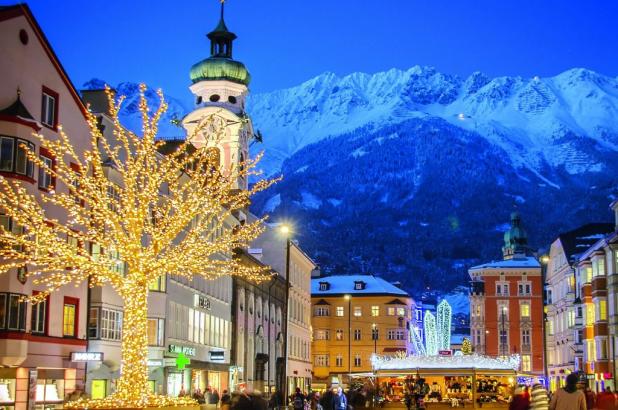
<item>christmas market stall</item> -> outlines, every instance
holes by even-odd
[[[411,407],[420,407],[423,403],[427,409],[436,409],[448,407],[506,408],[517,379],[517,370],[519,366],[519,356],[515,355],[505,359],[492,358],[475,354],[454,356],[424,356],[418,355],[402,356],[372,356],[372,364],[380,395],[387,403],[411,401]]]

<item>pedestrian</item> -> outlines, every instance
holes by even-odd
[[[305,404],[305,397],[302,393],[300,388],[296,388],[295,393],[290,399],[292,405],[294,410],[304,410]]]
[[[221,397],[221,410],[230,410],[231,406],[231,397],[228,391],[229,390],[223,390],[223,393]]]
[[[614,393],[612,392],[610,387],[606,387],[605,391],[598,394],[597,399],[597,408],[600,410],[616,410],[618,406],[617,407],[616,397]]]
[[[517,387],[514,392],[511,402],[509,404],[509,410],[529,410],[530,401],[521,387]]]
[[[280,391],[279,390],[275,390],[275,391],[271,396],[269,400],[268,405],[269,409],[273,410],[277,410],[283,403],[283,399]]]
[[[268,408],[268,404],[264,398],[263,399],[261,391],[256,390],[251,394],[251,398],[252,410],[267,410]]]
[[[237,400],[232,400],[231,410],[253,410],[252,400],[247,394],[245,388],[241,388],[237,396]]]
[[[592,410],[592,409],[596,408],[596,396],[594,392],[592,391],[588,385],[585,385],[584,390],[585,397],[586,401],[586,405],[588,410]]]
[[[322,407],[322,410],[335,410],[334,403],[334,399],[336,392],[336,388],[330,388],[324,393],[320,399],[320,403]]]
[[[578,377],[576,374],[572,373],[566,377],[566,385],[564,388],[556,390],[553,394],[550,403],[549,410],[587,410],[585,394],[577,389]]]
[[[334,410],[347,410],[347,406],[348,404],[346,396],[343,394],[343,390],[341,387],[337,387],[337,392],[334,398]]]
[[[549,401],[547,392],[541,384],[537,383],[537,384],[533,385],[532,390],[530,404],[530,410],[549,410]]]
[[[413,400],[412,395],[410,392],[411,391],[406,391],[404,398],[404,402],[407,410],[411,410]]]
[[[220,397],[218,391],[215,389],[213,389],[212,394],[211,392],[209,404],[217,406],[219,403]]]

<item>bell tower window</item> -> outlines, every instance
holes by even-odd
[[[229,96],[228,98],[228,102],[232,104],[236,104],[237,102],[237,98],[234,96]]]
[[[214,94],[210,96],[209,99],[212,102],[218,102],[220,100],[220,96],[218,94]]]

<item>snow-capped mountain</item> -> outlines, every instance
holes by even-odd
[[[121,106],[120,115],[120,120],[123,125],[137,134],[141,133],[142,120],[139,110],[139,83],[123,82],[116,86],[110,85],[116,92],[117,96],[125,96],[125,100]],[[188,110],[181,101],[177,99],[164,94],[165,101],[168,103],[168,109],[162,118],[159,124],[159,136],[166,138],[184,138],[185,132],[181,126],[174,124],[176,119],[181,120],[188,111]],[[151,112],[158,108],[160,101],[155,89],[147,88],[146,92],[146,96]],[[103,80],[94,78],[83,84],[82,89],[91,90],[103,89],[107,83]]]
[[[557,167],[562,165],[571,175],[586,171],[601,172],[604,167],[585,146],[589,144],[600,150],[615,152],[618,148],[618,80],[581,68],[566,71],[554,77],[543,78],[501,77],[491,79],[478,71],[464,79],[438,72],[433,68],[416,66],[405,71],[394,69],[374,74],[354,73],[341,78],[327,72],[296,87],[250,97],[248,110],[256,125],[265,135],[264,147],[266,154],[263,165],[268,172],[277,172],[283,161],[301,148],[322,139],[366,126],[376,129],[412,118],[439,117],[458,127],[476,132],[493,144],[503,148],[516,168],[525,167],[542,176],[543,166]],[[554,181],[548,180],[548,184],[556,185]]]

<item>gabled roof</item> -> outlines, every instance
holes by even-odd
[[[330,303],[329,303],[323,299],[321,299],[316,303],[314,304],[317,305],[330,305]]]
[[[385,304],[388,305],[406,305],[406,303],[405,303],[399,299],[393,299],[393,300]]]
[[[27,4],[21,3],[16,5],[0,7],[0,22],[21,16],[24,16],[50,60],[50,61],[58,73],[81,112],[86,116],[87,111],[76,89],[72,83],[45,35],[41,28],[37,22]]]
[[[411,297],[408,293],[383,279],[372,275],[334,275],[311,279],[311,293],[312,297],[350,294],[351,295],[389,295],[407,297]],[[365,289],[355,289],[354,281],[362,281],[366,283]],[[326,282],[330,285],[328,290],[320,290],[319,282]]]
[[[614,224],[608,223],[589,223],[568,232],[560,234],[558,237],[561,243],[566,256],[569,263],[577,260],[578,255],[583,253],[598,241],[610,233],[614,231]]]

